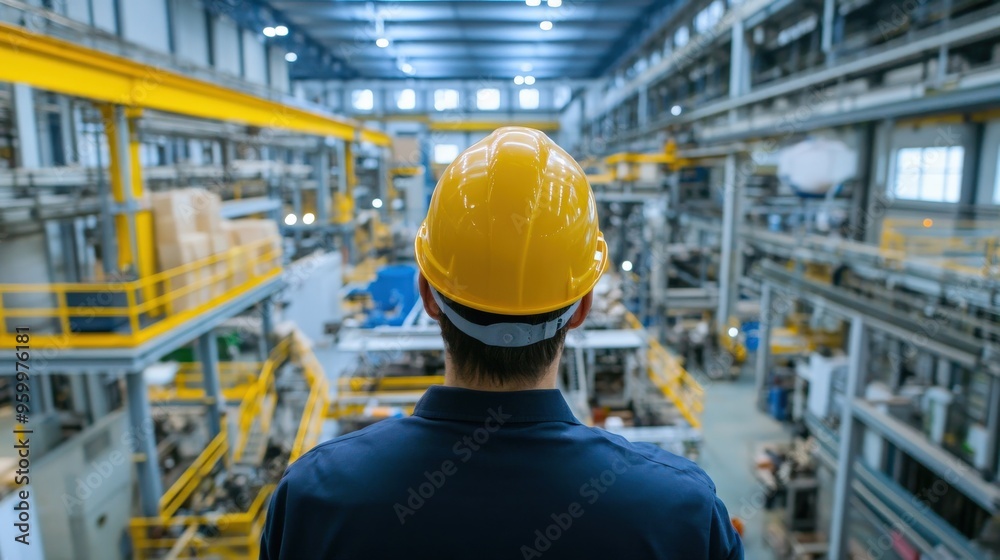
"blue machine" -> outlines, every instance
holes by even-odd
[[[375,280],[371,282],[365,290],[355,290],[350,294],[366,293],[371,297],[374,307],[369,312],[363,325],[364,329],[380,326],[401,326],[405,319],[419,299],[416,280],[417,267],[411,263],[401,265],[390,265],[379,269]]]

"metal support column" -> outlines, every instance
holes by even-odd
[[[89,403],[90,415],[91,421],[96,423],[100,419],[107,415],[109,411],[108,401],[106,387],[103,374],[99,373],[93,373],[84,375],[87,388],[87,395]]]
[[[746,52],[746,47],[744,23],[742,19],[733,22],[731,30],[731,49],[730,64],[729,97],[736,98],[745,94],[744,87],[744,76],[748,74],[745,62]]]
[[[42,411],[46,413],[53,412],[55,408],[53,391],[51,375],[47,374],[37,374],[34,376],[40,380],[40,387],[41,395],[40,399]]]
[[[209,331],[199,337],[198,344],[199,358],[202,366],[203,384],[205,392],[208,418],[209,437],[213,438],[221,432],[221,424],[224,407],[224,400],[222,394],[219,375],[218,348],[217,340],[213,332]]]
[[[773,305],[772,301],[774,289],[771,284],[764,282],[761,289],[760,314],[760,323],[758,331],[758,346],[755,358],[755,397],[760,400],[767,382],[770,365],[770,343],[773,318]]]
[[[329,150],[324,141],[321,146],[317,155],[315,169],[315,173],[317,182],[316,201],[316,223],[322,228],[326,228],[330,223],[330,161]]]
[[[826,57],[826,61],[828,65],[832,64],[835,59],[835,55],[833,51],[833,41],[835,29],[834,30],[836,11],[836,0],[824,0],[821,44],[822,50]]]
[[[740,186],[740,181],[737,175],[736,154],[729,154],[725,161],[724,186],[724,195],[720,265],[718,281],[719,287],[719,302],[716,318],[716,329],[722,329],[727,323],[732,311],[736,280],[734,276],[734,252],[738,227],[738,198]]]
[[[41,168],[41,159],[38,126],[34,102],[33,89],[27,85],[19,84],[13,84],[14,118],[17,131],[17,153],[16,164],[23,168]]]
[[[148,518],[158,515],[160,499],[163,493],[154,430],[154,426],[143,372],[127,372],[126,381],[130,424],[129,428],[138,477],[140,496],[141,513]]]
[[[859,450],[862,436],[861,424],[854,417],[854,400],[863,393],[867,345],[866,327],[861,317],[854,317],[851,322],[848,352],[848,371],[841,415],[837,472],[836,473],[833,494],[834,498],[831,521],[829,558],[847,558],[848,537],[846,528],[847,524],[850,498],[853,494],[852,483],[854,462]]]
[[[999,466],[998,461],[998,443],[1000,443],[1000,379],[993,377],[990,384],[989,406],[988,410],[987,427],[987,443],[986,452],[987,462],[985,468],[990,472],[996,473]]]
[[[647,126],[649,114],[648,91],[647,87],[640,87],[638,91],[637,106],[637,123],[639,129],[643,129]]]
[[[261,331],[260,345],[261,361],[266,360],[269,355],[271,348],[271,338],[274,332],[273,319],[273,304],[269,297],[260,303],[261,321]]]

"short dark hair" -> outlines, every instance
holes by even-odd
[[[465,380],[499,386],[534,382],[541,378],[548,366],[560,357],[568,327],[563,325],[553,337],[522,347],[501,347],[487,345],[458,329],[442,312],[439,319],[443,339],[457,376]],[[451,301],[442,294],[441,297],[448,306],[463,318],[480,325],[489,325],[499,323],[515,323],[538,324],[557,318],[568,310],[569,306],[550,312],[525,316],[509,316],[480,311]]]

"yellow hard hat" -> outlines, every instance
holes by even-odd
[[[415,256],[421,272],[434,289],[453,301],[476,310],[505,315],[531,315],[557,310],[577,302],[593,288],[608,264],[607,246],[600,230],[594,196],[582,168],[544,133],[525,127],[502,127],[464,152],[445,169],[431,197],[428,213],[415,239]]]

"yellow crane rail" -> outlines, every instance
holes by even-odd
[[[0,81],[20,83],[67,95],[136,108],[145,108],[212,120],[221,120],[272,129],[278,129],[339,138],[349,141],[360,140],[382,146],[390,145],[390,137],[382,132],[365,128],[357,121],[300,108],[199,80],[162,68],[138,62],[70,42],[29,31],[21,27],[0,22]]]

